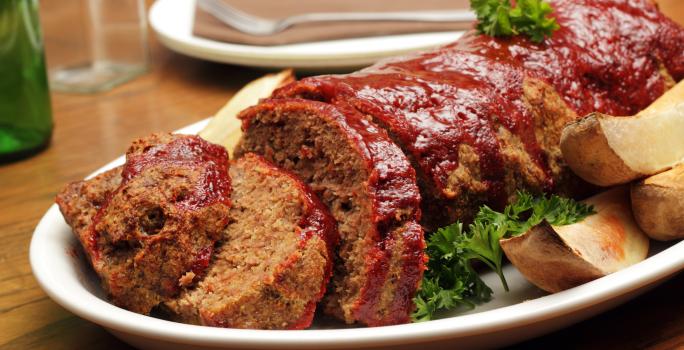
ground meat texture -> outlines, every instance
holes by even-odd
[[[350,323],[359,322],[372,326],[405,323],[414,307],[412,299],[419,285],[424,268],[423,231],[418,222],[420,218],[420,197],[413,168],[399,148],[392,142],[384,131],[358,113],[352,107],[298,99],[266,101],[241,113],[244,135],[235,152],[237,156],[250,152],[255,152],[300,176],[329,208],[337,222],[341,239],[331,285],[324,300],[325,311]]]
[[[80,243],[88,242],[87,229],[92,223],[94,216],[111,195],[119,186],[121,182],[121,166],[117,168],[107,171],[89,180],[69,183],[57,196],[56,201],[67,223],[72,229]]]
[[[317,303],[323,296],[332,271],[333,248],[338,239],[335,222],[328,211],[306,185],[289,173],[272,165],[259,156],[248,154],[232,163],[230,170],[233,187],[230,222],[205,278],[193,289],[183,293],[179,298],[165,304],[172,319],[194,324],[222,327],[264,329],[302,329],[310,326]]]
[[[159,134],[136,140],[127,152],[125,165],[93,179],[69,185],[56,198],[67,222],[71,224],[106,292],[114,304],[136,312],[146,314],[161,302],[177,296],[182,288],[193,285],[203,274],[209,263],[214,247],[228,223],[231,185],[228,175],[228,155],[223,147],[211,144],[195,136]]]
[[[560,132],[565,124],[588,113],[596,111],[612,115],[632,115],[649,105],[677,80],[684,78],[684,30],[659,12],[652,0],[556,0],[551,2],[560,28],[541,44],[532,43],[527,37],[495,38],[470,31],[454,43],[433,50],[387,60],[352,74],[309,77],[284,87],[274,94],[274,98],[305,98],[337,105],[350,105],[385,129],[406,154],[416,169],[423,198],[423,224],[430,229],[458,220],[469,221],[482,203],[500,209],[514,197],[517,190],[524,189],[537,193],[552,192],[581,196],[593,190],[571,174],[562,159],[558,144]]]

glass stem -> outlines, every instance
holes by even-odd
[[[106,48],[106,39],[104,33],[102,13],[102,7],[101,0],[88,0],[88,9],[90,13],[91,34],[92,36],[91,41],[92,45],[92,67],[95,72],[105,69],[107,55]]]

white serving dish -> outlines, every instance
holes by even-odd
[[[300,331],[278,331],[225,329],[182,324],[141,315],[115,307],[105,300],[94,275],[84,262],[73,254],[77,241],[54,204],[41,219],[34,232],[30,248],[30,262],[36,279],[51,298],[68,310],[79,316],[102,326],[122,340],[143,349],[324,349],[386,347],[414,349],[418,346],[432,349],[443,348],[476,348],[504,346],[544,334],[583,320],[622,303],[648,290],[684,268],[684,241],[672,245],[652,243],[650,257],[642,262],[610,275],[575,288],[551,295],[547,295],[527,282],[513,266],[506,266],[504,271],[511,289],[509,293],[503,292],[494,273],[487,273],[482,277],[494,291],[494,300],[471,311],[434,321],[376,328],[350,328],[342,325],[316,324],[313,329]],[[206,119],[178,131],[182,133],[196,133],[207,124]],[[123,163],[123,156],[95,172],[100,172]]]

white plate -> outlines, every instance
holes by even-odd
[[[531,285],[510,265],[504,269],[512,291],[507,293],[502,290],[496,276],[490,272],[482,277],[494,291],[494,300],[467,313],[429,322],[372,328],[347,328],[329,329],[331,325],[316,324],[315,329],[299,331],[240,330],[195,326],[172,322],[141,315],[115,307],[104,299],[95,275],[73,253],[77,242],[54,204],[40,221],[33,235],[30,248],[30,261],[35,277],[49,296],[65,308],[81,317],[103,326],[120,339],[143,349],[213,349],[217,348],[312,349],[360,348],[394,346],[414,348],[418,345],[434,348],[461,347],[496,347],[514,343],[567,326],[613,307],[653,287],[684,268],[684,241],[672,245],[652,244],[651,256],[644,261],[608,276],[563,292],[547,295]],[[207,124],[206,119],[178,131],[182,133],[196,133]],[[121,157],[96,172],[100,172],[124,163]]]
[[[455,41],[463,32],[426,33],[340,40],[276,46],[256,46],[226,43],[193,36],[192,31],[195,7],[195,0],[157,0],[150,9],[149,22],[163,44],[173,50],[194,57],[219,62],[265,68],[295,68],[313,71],[349,70],[369,65],[381,58],[394,56],[404,53],[433,47]]]

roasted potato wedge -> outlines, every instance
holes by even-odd
[[[636,221],[643,231],[651,238],[664,241],[684,238],[684,164],[680,164],[672,169],[632,184],[631,191],[632,207]]]
[[[518,236],[501,240],[500,244],[505,254],[515,267],[532,283],[544,290],[552,293],[568,289],[606,275],[645,259],[649,248],[649,240],[633,219],[629,202],[628,187],[619,187],[589,198],[585,202],[594,206],[596,213],[575,224],[560,226],[552,226],[545,222]]]
[[[593,113],[566,126],[561,135],[560,147],[565,161],[574,172],[588,182],[601,186],[608,186],[627,183],[633,180],[649,176],[670,168],[684,159],[684,82],[678,84],[647,108],[635,116],[627,117],[618,117],[597,113]]]
[[[210,142],[222,145],[231,152],[240,137],[240,133],[235,131],[240,130],[241,124],[236,117],[239,112],[246,108],[257,104],[261,99],[269,97],[276,89],[294,80],[294,76],[292,70],[285,70],[278,73],[266,75],[247,84],[232,97],[216,114],[199,134],[201,137]]]

